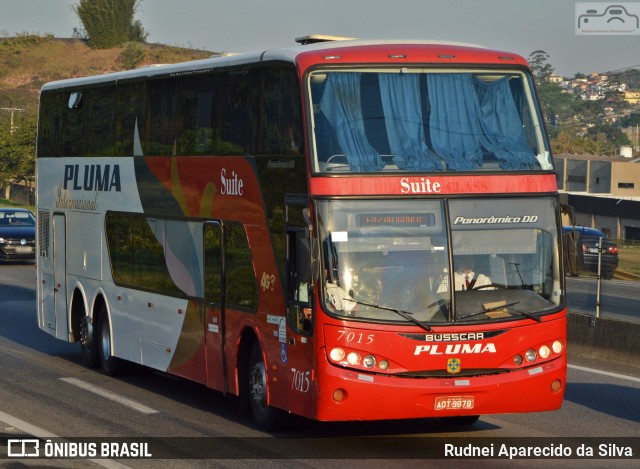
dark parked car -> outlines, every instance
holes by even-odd
[[[0,208],[0,261],[11,260],[35,260],[35,218],[29,210],[16,208]]]
[[[601,276],[606,279],[613,278],[614,273],[618,266],[618,246],[603,233],[597,229],[581,226],[565,226],[563,229],[565,233],[575,230],[582,248],[583,267],[585,271],[594,272],[598,272],[598,262],[599,250],[601,249],[602,253],[601,260]],[[602,246],[598,245],[602,237]]]

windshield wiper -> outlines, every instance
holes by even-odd
[[[536,320],[538,322],[542,322],[542,320],[540,316],[539,315],[535,315],[530,312],[521,311],[514,309],[513,312],[521,315],[530,319]],[[511,311],[510,314],[512,314]]]
[[[510,303],[487,308],[482,311],[462,316],[457,319],[463,319],[480,315],[485,314],[489,312],[501,310],[505,310],[508,314],[513,315],[517,314],[536,321],[539,322],[543,322],[539,315],[535,315],[529,312],[521,311],[514,309],[508,309],[521,302],[514,302]]]
[[[463,319],[480,315],[485,314],[489,312],[496,311],[503,309],[505,309],[520,303],[519,301],[517,302],[510,303],[506,304],[503,304],[488,308],[486,308],[481,311],[462,316],[461,316],[457,319]]]
[[[365,306],[371,307],[382,310],[393,312],[397,314],[406,320],[415,324],[422,328],[428,332],[432,332],[432,328],[427,324],[420,321],[412,316],[414,313],[402,310],[364,302],[354,299],[344,299],[347,301],[351,301],[357,304]],[[428,309],[442,302],[444,300],[439,300],[428,306]]]

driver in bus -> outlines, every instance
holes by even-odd
[[[491,285],[492,283],[489,277],[481,273],[475,271],[475,265],[473,256],[464,255],[455,257],[456,270],[454,273],[454,287],[456,291],[472,290],[472,289]],[[448,276],[445,275],[438,289],[438,293],[448,291],[448,285],[449,281]]]
[[[328,281],[325,286],[326,298],[327,304],[336,311],[342,311],[349,313],[355,308],[356,304],[354,301],[349,301],[353,299],[344,289],[332,281]]]

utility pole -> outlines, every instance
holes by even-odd
[[[17,112],[21,112],[25,111],[23,109],[15,108],[0,108],[0,110],[9,112],[11,113],[10,118],[10,134],[13,134],[15,130],[14,121],[14,113]]]

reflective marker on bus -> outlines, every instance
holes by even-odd
[[[418,41],[328,40],[310,37],[293,47],[48,83],[41,90],[37,154],[38,270],[38,324],[58,339],[79,343],[84,363],[116,375],[123,361],[136,362],[245,399],[258,425],[273,429],[287,412],[322,421],[443,418],[470,424],[483,414],[546,411],[561,407],[566,377],[566,311],[558,197],[552,159],[527,62],[517,55],[465,44]]]

